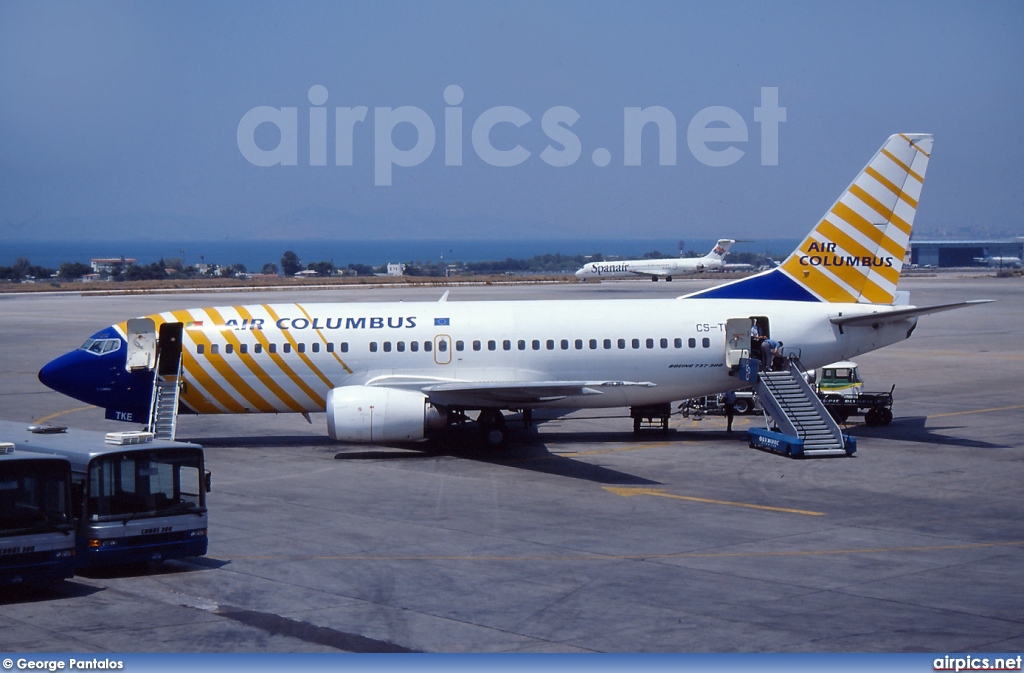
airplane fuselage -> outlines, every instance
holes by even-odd
[[[635,406],[669,402],[745,386],[728,372],[727,349],[750,348],[745,329],[736,329],[736,319],[748,326],[750,316],[766,316],[773,336],[784,341],[788,353],[799,354],[805,367],[814,367],[888,345],[909,336],[913,319],[880,328],[864,327],[838,329],[828,318],[877,311],[879,307],[808,302],[762,302],[751,300],[653,299],[637,300],[295,304],[257,305],[183,310],[148,316],[156,323],[183,323],[182,404],[195,413],[324,412],[328,392],[335,387],[362,385],[417,390],[447,382],[500,382],[601,381],[584,394],[552,396],[515,405],[522,408],[556,407],[573,408]],[[131,406],[125,400],[137,399],[137,413],[147,404],[152,379],[125,368],[126,322],[94,336],[121,338],[124,347],[105,355],[77,350],[50,364],[42,376],[49,386],[108,409]],[[469,394],[433,394],[454,406],[468,409],[486,406]],[[92,378],[81,376],[83,361],[104,372]],[[75,382],[62,382],[61,369],[77,372]]]
[[[590,262],[584,265],[575,275],[580,279],[601,278],[635,278],[650,277],[655,279],[695,273],[722,268],[723,262],[719,259],[697,258],[673,258],[667,259],[632,260],[600,262]]]

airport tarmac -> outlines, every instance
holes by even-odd
[[[133,573],[77,577],[52,590],[0,597],[0,650],[39,652],[643,652],[1024,651],[1024,279],[940,275],[902,280],[917,306],[988,297],[996,303],[923,317],[911,340],[858,358],[868,391],[895,387],[894,422],[885,428],[850,424],[859,446],[854,458],[794,460],[748,448],[741,432],[729,437],[721,417],[673,418],[670,432],[633,435],[627,409],[590,410],[515,432],[505,453],[473,451],[455,441],[410,448],[345,445],[327,440],[324,416],[268,416],[181,417],[178,437],[204,444],[212,477],[209,556]],[[142,296],[0,295],[0,419],[52,422],[105,431],[133,429],[43,387],[35,377],[39,367],[112,322],[171,308],[270,301],[432,300],[447,288],[379,289]],[[452,287],[450,301],[508,298],[574,298],[581,312],[595,298],[679,295],[711,284],[705,278],[661,283],[630,281],[594,284]],[[741,431],[761,418],[743,415],[735,425]]]

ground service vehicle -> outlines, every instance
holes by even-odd
[[[75,537],[71,506],[71,482],[70,463],[65,459],[16,449],[12,442],[0,443],[0,586],[43,583],[69,578],[74,575]]]
[[[850,416],[863,415],[866,424],[871,426],[888,425],[893,419],[892,408],[894,386],[887,392],[865,392],[856,363],[849,361],[840,361],[822,367],[818,386],[818,395],[831,415],[839,422],[846,422]]]
[[[71,499],[77,539],[75,568],[82,569],[206,555],[208,548],[206,494],[211,479],[205,470],[202,446],[187,443],[153,440],[150,433],[131,432],[103,434],[97,432],[30,426],[0,420],[0,435],[15,443],[17,449],[58,456],[69,461],[72,476]]]

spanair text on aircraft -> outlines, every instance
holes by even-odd
[[[49,387],[107,410],[107,417],[155,426],[182,413],[326,412],[329,435],[346,442],[416,441],[474,415],[486,438],[508,439],[502,411],[545,408],[646,407],[746,386],[737,374],[741,361],[751,356],[750,326],[752,319],[810,368],[861,354],[909,338],[919,317],[967,304],[914,307],[898,300],[897,286],[932,146],[930,134],[898,134],[889,139],[793,253],[778,268],[678,298],[580,301],[450,301],[387,303],[259,304],[173,311],[127,321],[97,332],[80,348],[45,365],[38,376]]]
[[[603,262],[589,262],[575,273],[576,277],[585,280],[592,278],[632,278],[645,277],[655,281],[659,279],[672,280],[673,276],[697,273],[724,268],[724,259],[731,245],[737,241],[730,239],[720,239],[708,254],[699,258],[682,258],[627,260]]]

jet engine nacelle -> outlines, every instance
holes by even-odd
[[[446,415],[428,402],[426,396],[419,392],[368,386],[346,386],[332,389],[328,394],[326,404],[328,431],[331,438],[342,441],[371,443],[390,441],[412,441],[424,439],[428,430],[445,428]]]

